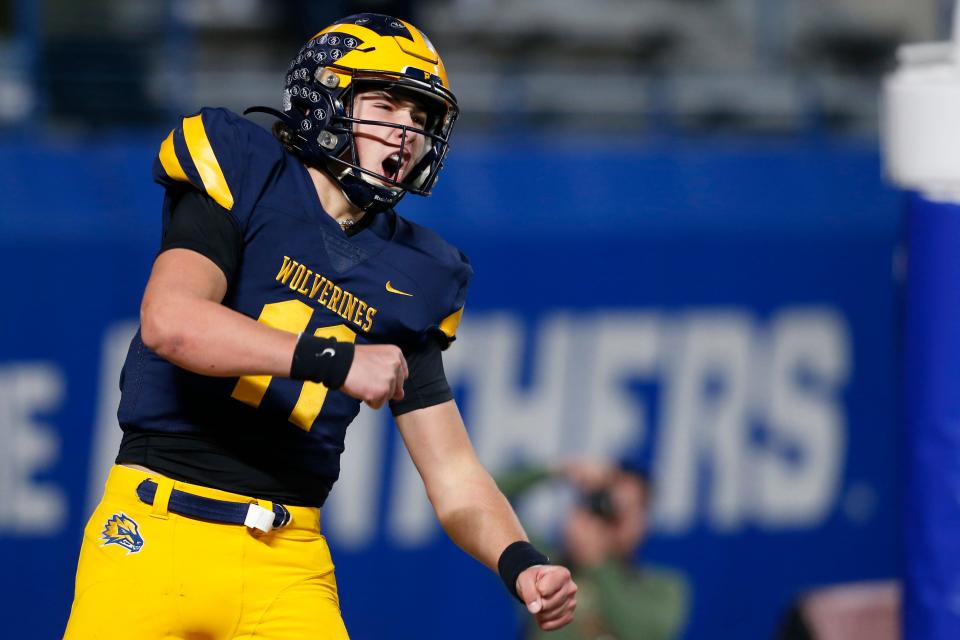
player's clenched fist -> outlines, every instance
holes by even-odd
[[[341,390],[354,398],[361,400],[374,409],[378,409],[390,400],[400,400],[404,398],[403,386],[409,372],[406,361],[400,349],[393,345],[356,345],[354,357],[345,381]]]
[[[575,595],[577,588],[568,569],[558,565],[536,565],[525,570],[518,577],[516,583],[517,591],[530,613],[534,615],[540,628],[547,631],[558,629],[573,620],[576,603]]]

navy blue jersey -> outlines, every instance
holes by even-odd
[[[322,207],[305,166],[263,128],[225,109],[206,109],[185,119],[162,143],[153,178],[165,188],[164,225],[168,223],[172,204],[185,190],[194,189],[205,193],[227,210],[242,233],[243,255],[222,304],[274,328],[352,342],[395,344],[408,352],[435,338],[447,345],[456,335],[472,270],[464,255],[434,233],[391,212],[378,213],[362,231],[348,237]],[[150,434],[192,434],[216,442],[227,452],[256,452],[250,464],[261,465],[268,474],[311,485],[321,502],[338,476],[346,429],[359,410],[359,401],[319,384],[265,376],[214,378],[191,373],[164,360],[145,347],[138,333],[131,344],[121,378],[120,424],[124,430]]]

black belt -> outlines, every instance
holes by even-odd
[[[226,524],[239,524],[258,529],[265,532],[287,525],[292,518],[288,509],[282,505],[274,503],[272,523],[269,519],[270,512],[255,503],[244,503],[215,499],[191,494],[177,489],[172,489],[168,506],[168,511],[189,517],[203,519]],[[150,505],[154,503],[158,485],[154,480],[146,479],[139,484],[136,491],[140,501]]]

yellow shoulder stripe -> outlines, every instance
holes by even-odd
[[[171,131],[161,145],[159,155],[160,162],[164,170],[169,177],[175,180],[189,183],[189,180],[178,159],[175,152],[173,139],[175,131]]]
[[[234,206],[234,199],[208,138],[202,120],[202,116],[198,114],[184,119],[183,124],[184,135],[190,155],[201,178],[205,190],[218,204],[229,210]]]
[[[443,319],[440,324],[440,330],[449,338],[453,338],[460,323],[463,313],[463,306],[460,309]]]

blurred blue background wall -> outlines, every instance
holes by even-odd
[[[897,281],[900,196],[883,186],[875,141],[841,137],[794,140],[738,137],[511,136],[465,134],[458,139],[434,197],[401,202],[400,212],[439,231],[471,257],[476,271],[460,336],[446,360],[480,457],[496,473],[521,463],[544,463],[585,456],[632,459],[650,468],[656,489],[651,538],[639,559],[684,571],[694,592],[686,638],[769,638],[792,598],[815,585],[898,576]],[[0,143],[0,265],[4,314],[0,314],[0,557],[9,579],[2,582],[6,635],[19,638],[57,638],[66,622],[81,531],[115,449],[117,377],[158,240],[161,190],[150,182],[149,167],[164,128],[147,133]],[[355,639],[515,638],[523,616],[493,575],[454,548],[435,522],[418,480],[386,416],[366,411],[350,429],[344,473],[323,516],[334,554],[346,620]],[[546,537],[556,534],[565,498],[544,492],[520,506],[526,524]]]
[[[480,457],[495,474],[523,465],[553,465],[576,458],[627,459],[648,469],[655,485],[650,538],[635,560],[681,570],[692,589],[692,611],[683,637],[699,640],[772,638],[789,604],[809,588],[901,576],[901,340],[901,195],[883,185],[877,142],[878,89],[899,42],[939,39],[946,34],[951,0],[336,0],[0,0],[0,391],[0,550],[3,638],[59,638],[68,614],[81,533],[119,442],[117,380],[159,238],[161,191],[149,178],[153,156],[178,115],[206,105],[277,105],[286,62],[305,40],[331,20],[364,9],[406,17],[429,33],[443,57],[464,113],[434,197],[402,201],[399,212],[438,231],[470,256],[476,270],[459,339],[444,359]],[[364,411],[349,430],[342,476],[324,512],[349,630],[356,640],[514,640],[525,618],[494,575],[455,549],[435,522],[421,485],[386,415]],[[537,536],[555,540],[573,496],[562,490],[543,490],[520,503],[521,518]]]

